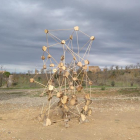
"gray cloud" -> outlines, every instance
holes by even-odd
[[[41,67],[43,63],[40,59],[42,52],[41,47],[46,44],[46,36],[44,32],[46,28],[50,30],[55,29],[69,29],[74,27],[78,25],[82,31],[90,36],[94,35],[95,39],[91,48],[90,57],[91,65],[108,66],[113,65],[121,65],[136,64],[140,59],[139,55],[140,53],[140,20],[139,16],[140,10],[140,0],[117,0],[109,0],[105,1],[101,0],[97,1],[91,0],[75,0],[71,1],[61,0],[57,1],[41,0],[42,1],[34,0],[12,0],[14,1],[8,0],[6,1],[0,0],[1,4],[0,9],[0,65],[4,65],[7,70],[14,71],[16,66],[17,71],[21,71],[23,72],[36,67]],[[61,56],[61,46],[58,45],[52,48],[52,52],[56,59],[59,59],[59,56]],[[73,31],[65,31],[63,32],[52,32],[61,39],[67,38]],[[87,37],[79,33],[79,45],[82,46],[88,41]],[[55,43],[56,42],[50,39],[49,44]],[[76,40],[73,40],[74,47],[76,47]],[[83,54],[85,50],[81,52]]]

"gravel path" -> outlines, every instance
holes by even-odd
[[[0,104],[16,104],[28,106],[39,106],[43,104],[47,104],[48,100],[47,101],[47,97],[39,97],[39,94],[44,90],[42,89],[15,89],[9,90],[3,89],[5,90],[0,90]],[[92,98],[92,100],[96,101],[113,100],[139,100],[140,102],[140,97],[127,97],[123,95],[117,95],[119,96],[114,96],[100,97]],[[56,98],[53,98],[53,100],[56,100]],[[83,98],[80,98],[80,100],[83,100]]]
[[[33,89],[27,90],[19,89],[17,90],[0,90],[0,104],[16,104],[28,106],[39,106],[43,104],[43,103],[46,104],[47,104],[48,100],[47,101],[47,97],[39,97],[39,94],[44,90],[40,89]],[[53,98],[53,100],[56,100],[56,98]]]

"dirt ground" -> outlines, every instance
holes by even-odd
[[[39,122],[36,117],[40,114],[42,107],[42,103],[44,103],[44,109],[47,104],[47,97],[39,97],[35,96],[38,91],[36,90],[27,90],[23,91],[19,90],[0,90],[0,140],[140,140],[140,101],[139,97],[135,96],[135,97],[131,96],[131,97],[113,94],[104,94],[104,93],[97,95],[92,95],[93,102],[91,106],[92,110],[92,116],[88,117],[86,122],[80,124],[77,119],[70,120],[70,128],[64,128],[64,122],[62,121],[59,122],[47,127],[44,122]]]

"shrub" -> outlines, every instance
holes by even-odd
[[[18,84],[19,83],[15,82],[11,85],[15,86],[18,85]]]
[[[41,79],[41,77],[38,77],[38,81],[42,80]]]
[[[111,83],[112,88],[113,87],[115,86],[115,82],[113,80]]]
[[[82,86],[86,86],[86,82],[82,82]]]
[[[105,87],[101,87],[101,90],[105,90]]]
[[[4,74],[3,75],[8,78],[10,74],[10,72],[6,72],[8,71],[4,72]]]
[[[131,86],[132,88],[134,83],[132,82],[131,82]]]

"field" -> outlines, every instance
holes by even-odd
[[[93,111],[92,116],[90,116],[86,122],[81,124],[75,119],[71,120],[69,128],[65,128],[63,120],[48,127],[46,127],[44,122],[39,122],[37,117],[40,113],[42,108],[42,104],[44,103],[44,109],[47,104],[47,98],[38,96],[42,89],[0,89],[0,140],[140,140],[140,89],[134,88],[122,88],[124,89],[116,88],[110,88],[103,90],[99,88],[93,88],[92,91],[92,98],[93,102],[91,106]],[[81,98],[81,94],[77,95]]]

